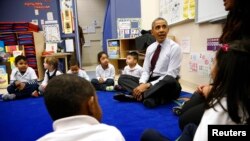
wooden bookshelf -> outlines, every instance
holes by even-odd
[[[109,56],[110,63],[114,65],[116,73],[116,74],[120,74],[121,70],[123,70],[126,65],[126,57],[128,52],[131,51],[136,51],[135,40],[134,38],[128,38],[126,39],[108,39],[107,42],[107,52]],[[142,66],[144,58],[143,57],[139,57],[139,64]]]

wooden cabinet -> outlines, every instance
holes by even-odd
[[[126,57],[128,52],[131,51],[137,51],[136,47],[135,40],[134,38],[129,38],[125,39],[108,39],[107,42],[107,52],[109,56],[110,63],[114,65],[116,73],[116,74],[120,74],[121,70],[123,70],[126,65]],[[142,66],[144,58],[143,57],[139,57],[139,64]]]

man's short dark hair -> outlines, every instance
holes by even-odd
[[[152,30],[154,28],[155,24],[156,21],[163,20],[167,25],[168,27],[168,22],[163,18],[159,17],[155,19],[152,23]]]
[[[135,51],[129,51],[127,55],[129,55],[133,57],[134,59],[138,61],[139,57],[139,54]]]
[[[82,114],[82,107],[83,103],[87,102],[90,97],[95,95],[95,91],[93,86],[92,86],[90,82],[85,79],[72,74],[61,74],[63,75],[56,76],[51,79],[46,87],[44,95],[45,104],[50,115],[53,120],[55,120],[63,118]]]

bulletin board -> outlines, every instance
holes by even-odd
[[[223,19],[225,19],[228,13],[225,9],[223,0],[196,0],[197,7],[196,10],[196,15],[195,22],[197,23],[201,23],[211,21],[215,21]]]
[[[160,17],[165,18],[167,21],[169,25],[179,23],[190,19],[194,19],[195,17],[195,0],[160,0]]]
[[[135,38],[141,35],[140,30],[141,32],[141,19],[139,18],[118,18],[117,21],[117,31],[118,37],[119,39],[124,38]]]

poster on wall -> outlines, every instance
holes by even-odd
[[[160,17],[162,17],[166,19],[168,21],[169,25],[173,24],[190,19],[194,19],[195,17],[195,0],[160,0]]]
[[[61,41],[60,34],[59,25],[57,24],[47,24],[49,25],[44,25],[44,30],[45,38],[46,42],[59,42]]]
[[[62,0],[60,1],[61,15],[62,23],[63,33],[68,34],[69,34],[73,33],[74,29],[73,11],[73,5],[72,0]]]
[[[139,18],[118,18],[117,21],[117,30],[118,38],[135,38],[141,35],[140,30],[141,32],[141,19]]]
[[[219,38],[208,38],[207,41],[207,50],[210,51],[214,51],[218,50],[221,46],[221,44],[219,42]]]
[[[183,53],[190,53],[191,48],[190,41],[191,40],[190,37],[184,37],[186,38],[182,38],[181,41],[180,46]]]
[[[194,52],[196,53],[192,53],[190,54],[189,67],[189,71],[192,72],[198,73],[199,75],[208,76],[210,75],[211,66],[212,66],[215,54],[214,52]]]

